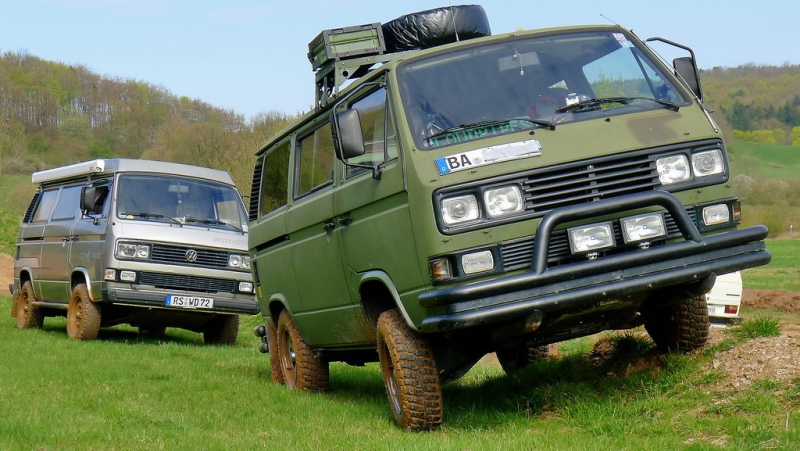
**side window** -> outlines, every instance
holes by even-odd
[[[265,156],[263,164],[260,194],[260,211],[262,216],[287,204],[287,194],[288,176],[290,152],[290,141],[286,140]]]
[[[353,103],[348,107],[358,110],[362,131],[364,137],[365,155],[349,159],[347,163],[370,165],[377,164],[397,157],[397,149],[393,126],[387,121],[386,108],[386,88],[381,88],[360,99]],[[362,168],[347,167],[347,178],[367,170]]]
[[[52,189],[43,192],[39,202],[33,214],[31,222],[38,223],[47,222],[54,207],[58,192],[58,189]]]
[[[53,221],[62,220],[69,220],[73,219],[78,211],[81,188],[81,186],[70,186],[62,189],[51,218]]]
[[[296,164],[297,178],[294,198],[298,198],[332,183],[333,175],[334,150],[330,124],[326,120],[325,125],[318,128],[312,133],[301,138],[297,145],[298,151]]]

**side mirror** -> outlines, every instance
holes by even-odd
[[[80,204],[80,208],[82,212],[92,212],[96,206],[96,202],[97,188],[92,186],[84,186],[81,191]]]
[[[363,139],[363,134],[358,110],[354,109],[348,109],[336,112],[331,116],[332,128],[334,136],[334,141],[339,159],[345,160],[363,155],[365,151]]]
[[[673,66],[677,74],[681,77],[700,100],[702,100],[702,92],[698,72],[693,57],[680,57],[673,60]]]

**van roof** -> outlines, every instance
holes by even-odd
[[[173,174],[213,180],[233,185],[233,181],[229,174],[225,171],[190,165],[160,161],[133,159],[98,159],[32,173],[32,182],[36,184],[55,181],[88,177],[93,175],[112,174],[120,172],[141,172]]]

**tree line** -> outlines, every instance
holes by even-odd
[[[726,137],[739,140],[800,146],[800,65],[768,66],[758,66],[750,64],[732,68],[716,67],[712,69],[700,71],[701,82],[705,93],[706,106],[713,110],[714,117],[726,131]]]
[[[0,174],[19,174],[97,158],[142,158],[189,163],[226,170],[231,174],[242,192],[248,193],[255,153],[267,139],[293,119],[292,115],[276,112],[262,113],[248,120],[233,111],[215,107],[200,100],[175,96],[164,88],[142,81],[99,76],[81,65],[70,65],[44,60],[23,52],[7,52],[0,56]]]

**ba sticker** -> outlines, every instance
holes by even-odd
[[[500,162],[517,159],[537,156],[541,156],[541,144],[536,140],[529,140],[520,142],[512,143],[475,150],[438,158],[434,161],[441,176],[442,175]]]

